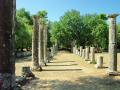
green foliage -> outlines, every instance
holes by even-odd
[[[19,9],[21,10],[17,10],[16,15],[16,33],[15,38],[16,36],[15,40],[16,44],[16,49],[19,50],[19,49],[21,50],[25,49],[23,48],[30,49],[31,48],[32,38],[32,28],[31,23],[32,25],[32,20],[30,15],[29,12],[25,11],[25,9]]]
[[[117,26],[117,48],[119,48],[120,50],[120,22]]]
[[[71,43],[75,40],[77,39],[77,41],[79,37],[80,39],[80,31],[82,27],[81,28],[82,24],[81,21],[80,14],[79,12],[75,10],[70,10],[72,11],[68,11],[61,17],[59,22],[54,22],[52,25],[52,29],[51,34],[52,32],[51,36],[52,34],[51,41],[55,43],[56,42],[60,43],[61,45],[62,46],[67,47],[71,47]]]
[[[67,11],[62,17],[61,16],[59,21],[52,22],[48,21],[47,15],[47,11],[43,10],[44,11],[40,11],[36,14],[40,17],[40,23],[42,23],[44,27],[44,25],[48,25],[48,47],[51,47],[52,45],[53,44],[58,43],[59,46],[66,48],[70,48],[73,44],[78,46],[82,45],[83,46],[88,46],[86,45],[92,46],[96,46],[94,47],[104,50],[102,49],[107,49],[108,45],[108,26],[106,22],[107,18],[105,14],[87,14],[83,16],[81,16],[79,11],[73,10]],[[16,47],[17,51],[19,49],[23,50],[24,48],[29,49],[31,48],[32,34],[32,19],[28,11],[27,11],[23,8],[19,10],[17,10],[16,17]],[[118,24],[117,27],[117,42],[119,49],[120,43],[120,24]]]
[[[40,10],[37,14],[39,17],[41,21],[40,22],[44,25],[48,23],[47,15],[47,11],[43,10],[41,12]]]
[[[81,46],[85,46],[89,45],[94,46],[98,48],[98,47],[102,49],[107,49],[108,45],[107,46],[108,42],[108,27],[106,22],[107,18],[105,14],[99,14],[101,15],[93,14],[87,14],[83,16],[82,15],[81,17],[79,12],[75,10],[70,10],[72,11],[68,11],[59,19],[61,20],[57,22],[53,22],[51,28],[52,32],[51,30],[51,40],[53,43],[58,42],[62,45],[60,46],[66,47],[70,47],[71,43],[75,41],[75,42],[78,46],[83,45]]]

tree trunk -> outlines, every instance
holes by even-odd
[[[14,44],[15,26],[15,20],[16,4],[16,0],[0,0],[0,90],[14,90],[15,84],[15,53]]]
[[[41,70],[42,69],[39,64],[38,53],[38,33],[39,29],[38,18],[39,17],[35,16],[33,18],[33,24],[34,24],[33,28],[32,41],[32,54],[33,68],[32,69],[36,71]]]

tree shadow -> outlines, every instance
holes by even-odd
[[[55,80],[38,80],[40,79],[34,80],[27,85],[23,87],[24,89],[25,90],[120,90],[119,85],[120,87],[120,80],[116,80],[112,77],[106,77],[108,76],[104,77],[101,77],[103,78],[97,77],[87,76],[85,77],[81,77],[76,80],[74,81],[76,82],[68,81],[63,80],[65,81]]]

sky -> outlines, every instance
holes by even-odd
[[[17,2],[17,9],[24,8],[28,11],[31,13],[29,14],[35,14],[39,11],[42,10],[46,10],[48,13],[48,19],[52,21],[56,21],[56,20],[58,21],[60,17],[64,15],[64,13],[68,10],[74,9],[80,11],[80,14],[83,15],[90,13],[91,14],[96,13],[98,14],[103,13],[107,14],[118,13],[120,14],[120,0],[16,0]],[[120,22],[120,16],[117,17],[117,22]]]

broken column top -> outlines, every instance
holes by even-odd
[[[38,19],[38,16],[37,15],[33,15],[32,18],[34,19]]]
[[[114,14],[110,14],[109,13],[108,18],[115,18],[120,15],[116,13]]]

